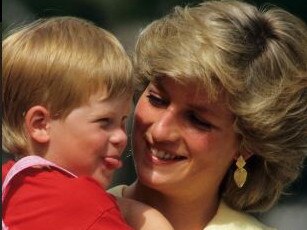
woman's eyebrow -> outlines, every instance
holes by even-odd
[[[200,105],[188,104],[188,107],[192,109],[193,110],[197,111],[201,113],[206,113],[216,117],[220,117],[220,115],[219,111],[209,108],[208,109],[208,105]]]
[[[165,92],[166,92],[166,90],[163,84],[163,79],[160,77],[155,78],[151,83],[155,86],[154,87],[158,88],[160,91]]]

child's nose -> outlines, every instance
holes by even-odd
[[[111,142],[115,145],[122,150],[126,147],[127,143],[128,136],[127,138],[126,130],[122,128],[119,128],[115,130],[114,131],[111,136],[110,139]]]

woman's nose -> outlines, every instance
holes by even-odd
[[[154,142],[171,142],[178,140],[178,139],[180,135],[180,125],[175,113],[173,112],[175,111],[167,110],[160,114],[157,118],[155,122],[152,125],[150,130],[152,138]]]

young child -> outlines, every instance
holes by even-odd
[[[3,112],[2,123],[3,145],[6,150],[15,154],[17,162],[10,161],[2,167],[2,210],[2,228],[29,230],[38,229],[101,229],[108,230],[133,229],[124,221],[114,197],[104,192],[111,180],[114,170],[121,166],[120,158],[127,142],[125,124],[130,108],[134,85],[130,60],[118,40],[110,33],[84,20],[72,17],[56,17],[47,19],[41,19],[12,33],[2,43],[2,77],[3,87],[2,94]],[[163,216],[151,209],[131,201],[120,201],[125,203],[128,210],[133,207],[135,216],[131,217],[131,223],[142,230],[145,225],[147,214],[152,214],[164,221]]]

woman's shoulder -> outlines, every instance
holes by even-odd
[[[204,229],[205,230],[274,230],[274,228],[271,228],[263,224],[254,217],[246,213],[240,212],[233,209],[223,202],[221,202],[217,212],[215,216],[214,217]]]

